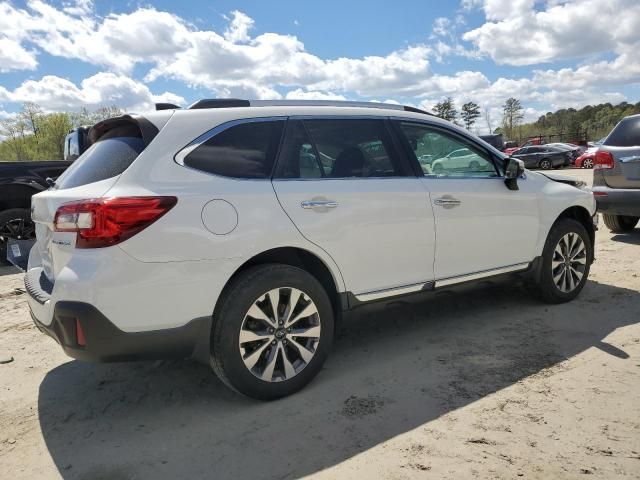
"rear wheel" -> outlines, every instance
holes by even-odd
[[[617,233],[622,233],[629,232],[633,230],[637,224],[640,217],[634,216],[613,215],[607,214],[603,214],[603,220],[605,224],[612,232]]]
[[[548,159],[542,159],[539,164],[539,168],[544,169],[542,170],[547,170],[552,168],[552,164],[550,160]]]
[[[8,264],[7,257],[7,246],[9,239],[27,240],[35,238],[35,225],[31,219],[29,209],[17,208],[0,211],[0,264]]]
[[[582,168],[589,169],[593,168],[593,160],[589,158],[588,158],[584,160],[582,164]]]
[[[318,374],[328,354],[332,343],[334,322],[332,306],[327,293],[317,279],[305,271],[288,265],[269,264],[253,267],[239,274],[225,290],[214,316],[211,344],[211,365],[221,380],[238,392],[260,400],[270,400],[289,395],[301,389]]]
[[[586,282],[593,257],[593,247],[589,235],[584,226],[574,219],[562,218],[556,222],[549,233],[543,252],[540,277],[534,291],[540,299],[548,303],[563,303],[572,300],[580,293]]]

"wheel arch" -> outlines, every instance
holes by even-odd
[[[31,205],[31,196],[41,191],[30,186],[18,184],[9,184],[7,185],[3,185],[0,189],[0,211],[16,208],[24,208],[29,209]]]
[[[326,263],[314,253],[299,247],[278,247],[257,254],[247,260],[237,268],[227,281],[219,297],[222,298],[223,294],[234,278],[246,270],[257,265],[268,264],[281,264],[288,265],[300,268],[306,271],[315,277],[326,290],[332,304],[332,306],[337,320],[344,309],[339,287],[339,281]],[[218,302],[216,302],[216,310],[218,306]]]
[[[564,218],[574,219],[584,226],[588,233],[593,247],[595,246],[595,227],[592,220],[592,216],[586,208],[578,205],[574,205],[561,212],[554,223],[554,224]]]

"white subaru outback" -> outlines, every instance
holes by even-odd
[[[127,115],[100,122],[89,131],[90,148],[46,191],[32,197],[32,215],[38,231],[25,280],[32,315],[37,327],[57,340],[68,355],[81,360],[116,361],[136,359],[193,357],[209,363],[222,380],[239,392],[260,399],[274,399],[298,391],[318,373],[330,350],[337,316],[367,302],[382,302],[404,295],[423,293],[500,275],[523,275],[542,300],[556,304],[574,299],[585,285],[593,258],[595,201],[591,193],[563,180],[524,170],[520,161],[511,159],[458,127],[410,107],[350,102],[293,102],[230,100],[201,100],[188,109],[165,109],[143,116]],[[434,174],[429,164],[462,149],[475,157],[459,165],[444,161]]]

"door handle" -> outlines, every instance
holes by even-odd
[[[338,206],[338,202],[331,200],[306,200],[301,202],[301,207],[304,209],[320,209],[335,208]]]
[[[434,200],[434,204],[438,206],[441,206],[448,209],[457,207],[463,203],[459,200],[449,196],[444,197],[437,198]]]

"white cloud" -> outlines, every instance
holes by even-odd
[[[345,96],[337,94],[331,92],[313,91],[309,91],[298,88],[290,91],[286,94],[285,98],[289,100],[346,100]]]
[[[551,2],[546,5],[546,9],[539,10],[535,8],[533,0],[485,0],[484,9],[488,22],[475,29],[464,33],[463,38],[476,46],[479,51],[489,56],[498,64],[529,65],[571,58],[582,58],[590,55],[613,51],[619,54],[636,52],[640,44],[640,3],[636,0],[583,0],[559,3]]]
[[[181,104],[187,103],[183,98],[169,92],[158,95],[153,95],[147,86],[125,76],[105,72],[101,72],[83,80],[79,86],[66,79],[51,75],[44,76],[39,80],[28,80],[12,91],[0,90],[0,100],[20,103],[29,101],[37,103],[46,110],[72,111],[84,107],[91,109],[115,105],[130,111],[140,111],[153,109],[156,102],[167,102]]]
[[[29,51],[22,47],[18,41],[8,38],[4,38],[0,37],[0,73],[4,73],[13,70],[34,70],[38,65],[35,52]]]
[[[234,43],[241,42],[245,42],[249,40],[249,30],[254,26],[254,20],[242,12],[236,10],[232,12],[232,18],[228,27],[224,33],[224,38],[229,41]]]

